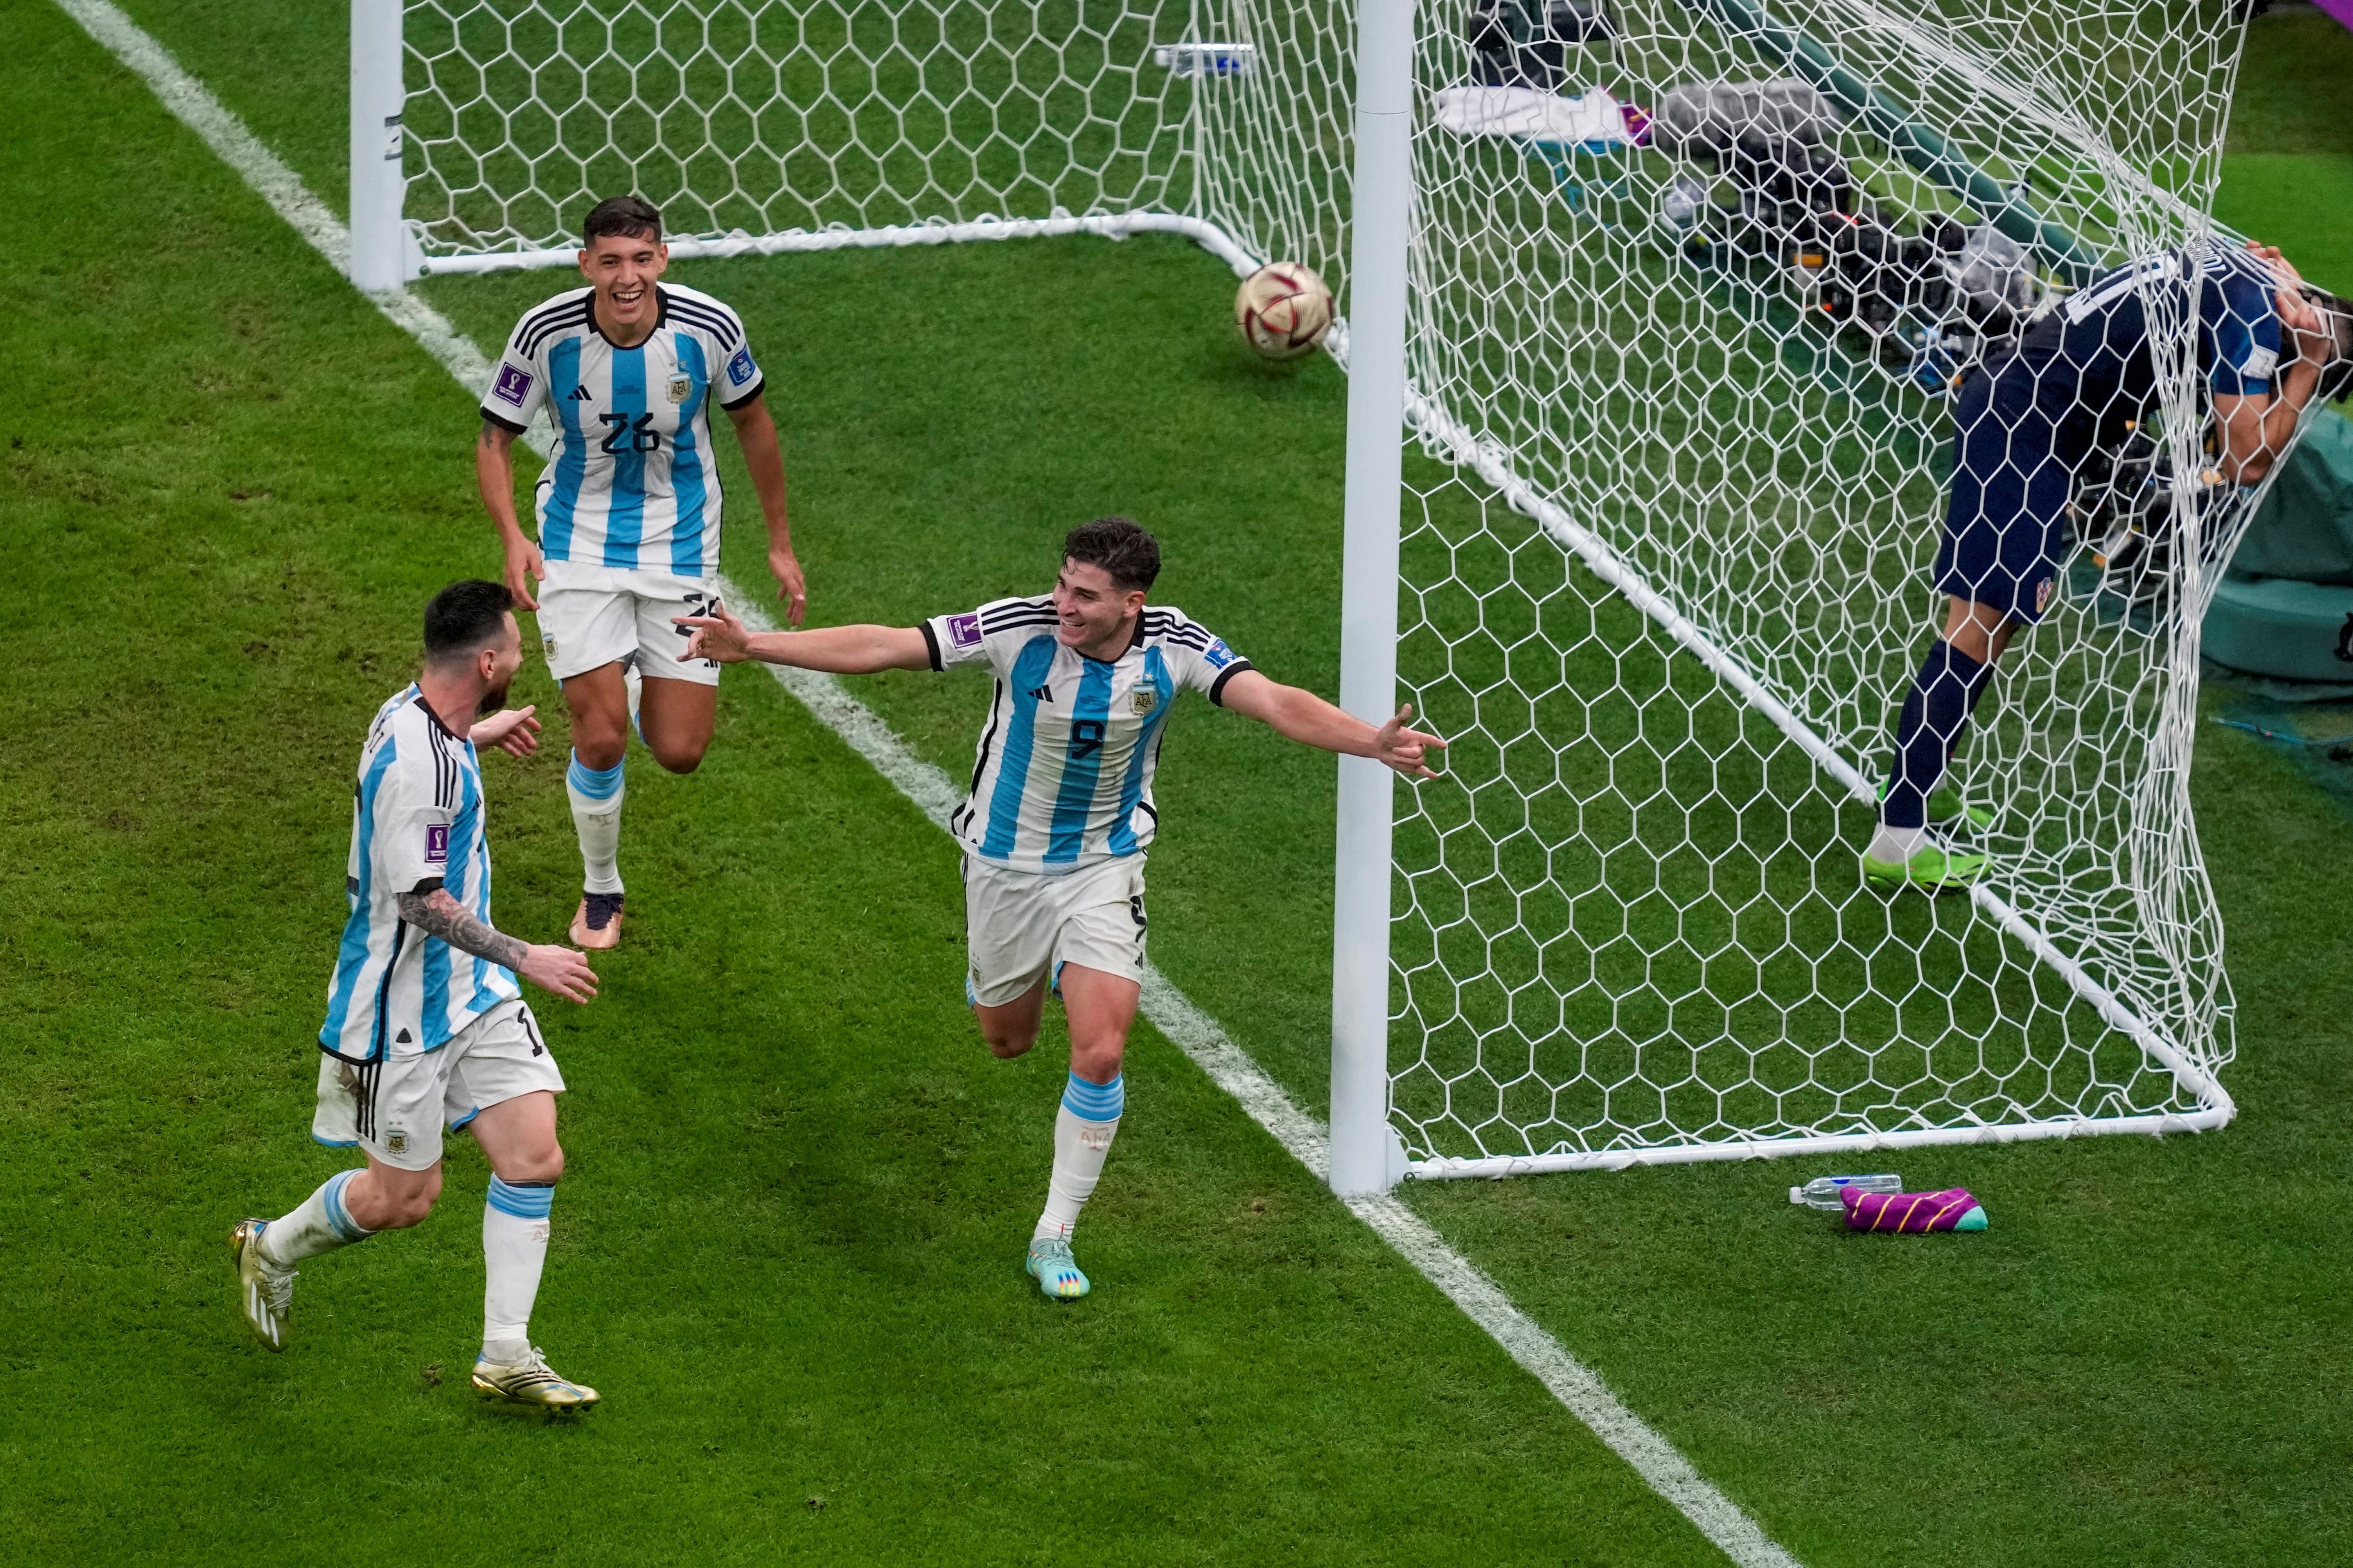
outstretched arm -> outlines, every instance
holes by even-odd
[[[466,910],[438,881],[399,894],[397,902],[402,921],[462,951],[506,966],[557,996],[583,1005],[596,994],[596,979],[581,952],[562,946],[528,944],[501,932]]]
[[[1278,683],[1250,668],[1232,675],[1219,696],[1222,706],[1261,721],[1290,739],[1335,753],[1374,758],[1409,779],[1427,779],[1438,776],[1425,763],[1429,752],[1447,745],[1442,739],[1404,728],[1413,710],[1409,703],[1377,729],[1304,689]]]
[[[779,596],[786,601],[786,617],[791,626],[800,626],[807,612],[806,580],[792,546],[786,504],[786,482],[777,434],[763,396],[756,397],[729,411],[764,515],[769,537],[768,563],[779,586]]]
[[[723,606],[716,616],[674,617],[677,624],[693,630],[686,650],[679,656],[681,661],[703,658],[723,663],[754,660],[834,673],[860,674],[896,668],[930,669],[929,645],[920,629],[857,625],[807,631],[752,633]]]

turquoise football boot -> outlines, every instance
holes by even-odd
[[[1069,1240],[1057,1237],[1033,1239],[1028,1249],[1025,1271],[1038,1280],[1041,1293],[1052,1300],[1070,1300],[1085,1297],[1092,1288],[1089,1280],[1075,1262]]]

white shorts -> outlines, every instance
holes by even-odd
[[[390,1056],[375,1064],[358,1065],[322,1052],[312,1133],[314,1140],[332,1147],[360,1147],[386,1164],[406,1170],[426,1170],[440,1161],[443,1130],[463,1128],[482,1110],[537,1090],[562,1092],[565,1085],[526,1005],[516,998],[491,1008],[433,1052]]]
[[[1000,1006],[1018,999],[1050,973],[1058,960],[1143,983],[1145,955],[1146,923],[1143,854],[1116,858],[1066,875],[1043,875],[1003,869],[967,853],[964,861],[967,922],[968,977],[973,997],[985,1005]]]
[[[545,563],[545,579],[537,588],[539,632],[551,673],[560,681],[611,663],[634,661],[640,677],[717,684],[721,666],[714,660],[679,661],[691,630],[673,624],[672,616],[712,614],[721,605],[714,581],[662,573],[559,561]]]

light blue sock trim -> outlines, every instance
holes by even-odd
[[[1081,1119],[1098,1122],[1119,1120],[1124,1110],[1124,1074],[1116,1075],[1108,1084],[1097,1085],[1083,1079],[1073,1073],[1070,1076],[1062,1099],[1063,1107]]]
[[[589,799],[599,801],[609,799],[621,789],[626,758],[606,770],[593,770],[585,766],[575,751],[571,756],[567,771],[567,783],[570,787]]]
[[[359,1169],[345,1170],[328,1180],[322,1189],[324,1206],[330,1225],[343,1242],[352,1243],[362,1239],[374,1233],[355,1223],[344,1205],[342,1194],[348,1184],[361,1173]]]
[[[493,1174],[486,1200],[488,1206],[512,1216],[524,1219],[546,1219],[551,1214],[554,1184],[511,1184]]]

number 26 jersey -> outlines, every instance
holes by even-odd
[[[760,395],[765,383],[735,312],[712,297],[683,288],[657,285],[658,326],[644,343],[617,347],[598,326],[595,290],[586,287],[554,297],[525,314],[511,336],[480,405],[483,418],[520,435],[543,407],[554,427],[557,445],[538,488],[540,544],[545,560],[707,578],[718,570],[721,489],[711,445],[710,404],[733,410]]]

